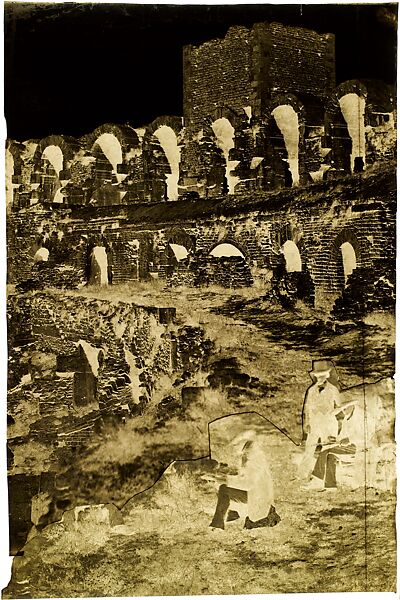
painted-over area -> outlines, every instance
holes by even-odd
[[[355,93],[350,93],[341,97],[339,101],[340,107],[344,118],[347,124],[348,131],[352,142],[351,161],[351,169],[354,170],[355,166],[355,159],[360,156],[365,166],[365,123],[364,123],[366,100]]]
[[[168,200],[178,200],[178,194],[179,167],[180,161],[180,149],[178,145],[176,135],[173,129],[165,125],[162,125],[156,130],[154,134],[159,141],[161,146],[165,153],[171,170],[171,173],[166,174],[167,192],[167,196]]]
[[[212,128],[216,137],[218,147],[222,150],[226,165],[225,175],[228,185],[228,193],[233,194],[235,190],[235,186],[241,180],[237,177],[232,175],[231,171],[238,165],[238,161],[232,161],[229,157],[230,152],[234,147],[235,130],[229,120],[224,117],[213,121]]]
[[[117,174],[117,165],[122,163],[122,150],[121,145],[119,141],[115,135],[110,133],[103,133],[96,139],[95,145],[99,146],[104,155],[112,166],[114,174],[118,181],[120,182],[124,180],[126,176],[125,174]]]
[[[299,129],[298,116],[291,105],[282,105],[275,108],[272,112],[278,127],[283,135],[284,140],[288,156],[288,163],[290,172],[292,176],[292,181],[293,185],[298,185],[299,181],[299,166],[298,162],[299,158]]]

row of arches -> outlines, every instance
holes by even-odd
[[[182,124],[180,119],[166,118],[168,125],[161,120],[155,125],[136,130],[127,126],[104,125],[90,135],[78,140],[63,136],[51,136],[27,147],[22,144],[8,143],[6,150],[6,171],[7,205],[13,205],[14,190],[29,191],[30,203],[33,204],[41,200],[49,202],[62,203],[68,195],[68,189],[76,185],[82,189],[91,178],[95,189],[104,185],[118,186],[125,181],[130,174],[134,173],[141,156],[144,152],[149,163],[148,168],[152,175],[158,176],[165,182],[165,191],[163,199],[178,200],[178,189],[180,154],[178,137]],[[33,164],[29,188],[26,188],[26,180],[22,176],[21,164],[27,159]],[[117,202],[121,199],[118,195]]]
[[[254,156],[250,165],[250,171],[265,166],[270,162],[275,172],[281,172],[285,187],[292,187],[300,184],[300,153],[304,156],[306,128],[305,127],[304,108],[295,97],[290,96],[272,110],[269,115],[265,115],[265,122],[271,121],[267,127],[265,142],[271,146],[272,155],[268,156],[262,148],[259,157]],[[326,172],[331,167],[333,158],[338,160],[338,165],[348,172],[363,172],[366,162],[366,138],[365,115],[366,99],[362,92],[350,92],[341,95],[331,115],[331,135],[335,151],[332,156],[328,156],[329,152],[321,152],[319,159],[318,170],[309,173],[308,177],[314,180],[325,177]],[[239,153],[235,151],[235,129],[229,119],[225,116],[214,121],[211,126],[216,136],[218,147],[222,150],[225,162],[225,174],[228,194],[233,194],[240,180],[235,171],[241,161],[231,159],[232,153],[239,158]],[[338,129],[340,129],[340,148],[334,143],[338,136]]]
[[[332,247],[329,265],[331,273],[331,284],[340,289],[346,285],[350,276],[359,264],[359,246],[353,235],[351,242],[346,239],[347,235],[342,233],[336,239]],[[249,270],[249,279],[252,279],[250,272],[254,262],[247,252],[233,241],[229,239],[217,243],[210,249],[201,251],[201,255],[216,259],[231,259],[230,268],[232,269],[235,262],[239,265]],[[309,268],[304,266],[299,246],[292,240],[288,239],[281,244],[279,254],[272,264],[276,266],[276,273],[294,275],[302,273]],[[191,248],[181,243],[168,242],[165,254],[171,273],[182,265],[187,266],[192,259],[196,262],[197,259]],[[235,278],[233,272],[232,281]]]
[[[344,282],[346,284],[349,277],[357,267],[357,258],[355,249],[351,243],[347,241],[340,244],[338,255],[339,271],[343,276]],[[302,261],[299,249],[293,241],[288,240],[282,245],[281,249],[285,262],[285,268],[287,273],[302,272]]]
[[[225,287],[247,287],[252,285],[254,281],[251,266],[251,262],[237,246],[229,242],[223,242],[216,245],[209,251],[198,254],[192,254],[184,245],[171,243],[167,244],[170,254],[165,275],[167,279],[175,280],[178,284],[182,282],[182,268],[184,276],[190,271],[193,277],[189,280],[194,285],[205,285],[216,284]],[[283,269],[277,264],[273,272],[273,285],[278,289],[283,285],[293,295],[302,297],[306,296],[314,302],[314,287],[308,269],[304,269],[299,249],[293,241],[288,240],[281,246],[281,254],[283,258]],[[109,249],[104,246],[98,245],[93,247],[88,254],[88,285],[105,286],[113,283],[113,272],[110,257]],[[357,267],[357,258],[355,249],[350,242],[343,242],[339,248],[339,252],[330,267],[337,281],[336,292],[338,293],[347,286],[349,277]],[[184,277],[183,281],[187,282],[188,278]]]
[[[382,144],[384,129],[391,133],[395,126],[393,103],[389,91],[368,83],[351,81],[338,85],[321,113],[308,114],[300,99],[290,94],[274,97],[262,115],[255,116],[250,105],[239,112],[227,107],[218,108],[205,121],[202,131],[184,129],[182,119],[177,117],[161,117],[144,128],[107,124],[78,140],[65,136],[49,136],[37,144],[8,142],[6,153],[6,185],[8,206],[12,205],[15,194],[33,204],[39,201],[62,203],[124,204],[140,200],[176,200],[189,191],[197,191],[201,195],[233,194],[244,189],[267,189],[284,186],[290,187],[328,177],[329,171],[360,172],[381,150],[369,146],[375,141],[370,129],[379,128],[379,148]],[[23,173],[26,160],[33,165],[29,186]],[[106,193],[95,194],[94,190],[104,188]],[[390,149],[385,147],[382,151],[386,156]],[[193,156],[193,145],[198,147]]]
[[[89,235],[76,233],[68,226],[39,227],[38,236],[29,252],[35,262],[48,262],[51,254],[51,261],[63,262],[69,258],[71,246],[80,252],[85,253],[87,279],[92,280],[88,272],[92,272],[93,283],[104,284],[111,279],[99,274],[107,269],[109,257],[123,253],[137,260],[142,252],[142,264],[145,256],[158,255],[157,263],[171,266],[188,263],[195,255],[209,256],[213,258],[241,259],[250,265],[260,266],[264,262],[272,267],[279,263],[283,265],[286,273],[294,273],[303,271],[304,263],[315,266],[321,259],[325,264],[327,255],[330,263],[337,263],[344,283],[358,266],[364,243],[360,243],[356,234],[351,228],[345,227],[333,238],[324,236],[326,242],[314,253],[308,244],[304,249],[304,239],[302,231],[296,223],[287,222],[276,229],[273,238],[265,238],[246,235],[238,241],[237,236],[228,234],[207,248],[201,231],[187,230],[175,227],[164,233],[159,232],[155,237],[138,232],[136,238],[127,237],[123,230],[103,230]],[[271,245],[266,255],[262,248],[268,239]],[[142,270],[142,276],[146,276],[146,269]],[[206,238],[212,233],[207,232]]]
[[[137,233],[137,240],[120,232],[105,231],[91,236],[57,231],[39,237],[29,252],[39,270],[45,269],[41,276],[45,278],[54,271],[56,278],[61,264],[80,265],[87,286],[104,286],[153,277],[164,279],[171,285],[205,286],[214,284],[231,288],[248,287],[257,282],[258,287],[265,285],[269,282],[278,294],[299,298],[315,305],[317,291],[336,297],[346,288],[355,269],[362,268],[369,264],[368,252],[351,231],[345,228],[333,239],[327,240],[314,253],[312,247],[304,245],[304,239],[295,227],[290,238],[286,226],[280,230],[275,251],[271,246],[266,255],[260,254],[261,246],[256,248],[254,241],[246,236],[240,240],[228,236],[207,246],[200,232],[178,230],[174,232],[152,236],[147,233]],[[75,255],[68,252],[74,247]]]

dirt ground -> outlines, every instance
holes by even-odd
[[[99,541],[92,528],[82,544],[82,536],[77,533],[75,538],[47,534],[47,539],[39,553],[32,549],[32,561],[20,572],[5,594],[7,598],[176,595],[376,591],[395,591],[396,561],[395,555],[394,496],[372,490],[340,490],[334,493],[301,491],[289,453],[297,451],[281,434],[271,433],[272,467],[276,490],[275,506],[282,520],[276,527],[251,530],[243,530],[243,518],[227,524],[224,531],[209,528],[216,501],[216,485],[201,478],[206,474],[216,473],[209,459],[174,463],[152,489],[134,498],[123,510],[124,524],[115,526]]]
[[[313,359],[328,358],[335,362],[344,388],[394,374],[394,319],[389,315],[371,315],[363,325],[346,324],[333,330],[326,324],[326,316],[302,305],[289,312],[271,302],[257,290],[169,290],[141,286],[137,289],[99,290],[84,293],[107,297],[115,293],[119,299],[166,306],[176,305],[178,323],[201,325],[215,346],[205,376],[221,377],[223,362],[235,360],[235,373],[257,383],[240,387],[229,382],[229,395],[211,397],[179,418],[171,418],[164,427],[151,433],[139,434],[134,420],[122,430],[116,430],[78,457],[74,466],[78,483],[76,497],[83,503],[112,502],[123,509],[124,523],[103,532],[88,530],[85,535],[65,536],[46,529],[27,548],[25,562],[19,565],[3,597],[8,598],[284,593],[295,592],[395,591],[396,581],[395,495],[373,489],[346,489],[320,493],[301,490],[293,461],[301,441],[301,411]],[[217,484],[203,479],[204,474],[216,471],[209,459],[173,463],[155,485],[142,494],[135,493],[148,487],[173,460],[208,455],[208,422],[232,413],[256,411],[288,435],[268,425],[276,508],[283,520],[274,528],[243,530],[243,519],[229,523],[224,531],[213,531],[209,525],[216,503]],[[140,477],[134,469],[140,457]]]

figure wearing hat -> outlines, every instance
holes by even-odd
[[[319,444],[324,445],[332,442],[337,438],[339,427],[339,422],[335,412],[340,403],[340,397],[339,384],[336,370],[332,362],[328,360],[315,360],[310,375],[314,383],[307,391],[303,409],[303,437],[306,438],[305,451],[299,466],[299,479],[308,479],[316,463],[315,452]]]
[[[307,391],[303,411],[303,431],[307,435],[306,448],[316,446],[318,442],[325,443],[336,437],[338,433],[338,422],[335,411],[340,405],[340,397],[339,384],[336,370],[332,362],[328,360],[317,360],[313,362],[313,368],[310,375],[314,383]]]
[[[251,430],[239,434],[231,443],[233,448],[240,452],[241,464],[237,475],[229,476],[226,484],[222,484],[219,488],[217,506],[210,527],[224,529],[226,515],[229,522],[239,518],[238,511],[228,511],[231,502],[247,504],[247,514],[244,525],[246,529],[261,527],[270,527],[278,524],[281,519],[273,506],[274,498],[273,484],[269,466],[265,441],[262,436]]]

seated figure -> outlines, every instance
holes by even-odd
[[[240,515],[235,511],[228,511],[232,501],[247,504],[247,514],[244,526],[247,529],[262,527],[274,526],[281,520],[273,505],[274,499],[273,483],[266,450],[261,436],[252,431],[248,431],[234,439],[233,445],[240,448],[241,462],[237,475],[227,476],[227,483],[219,486],[217,506],[210,527],[221,529],[225,529],[225,520],[230,521],[238,519]]]

